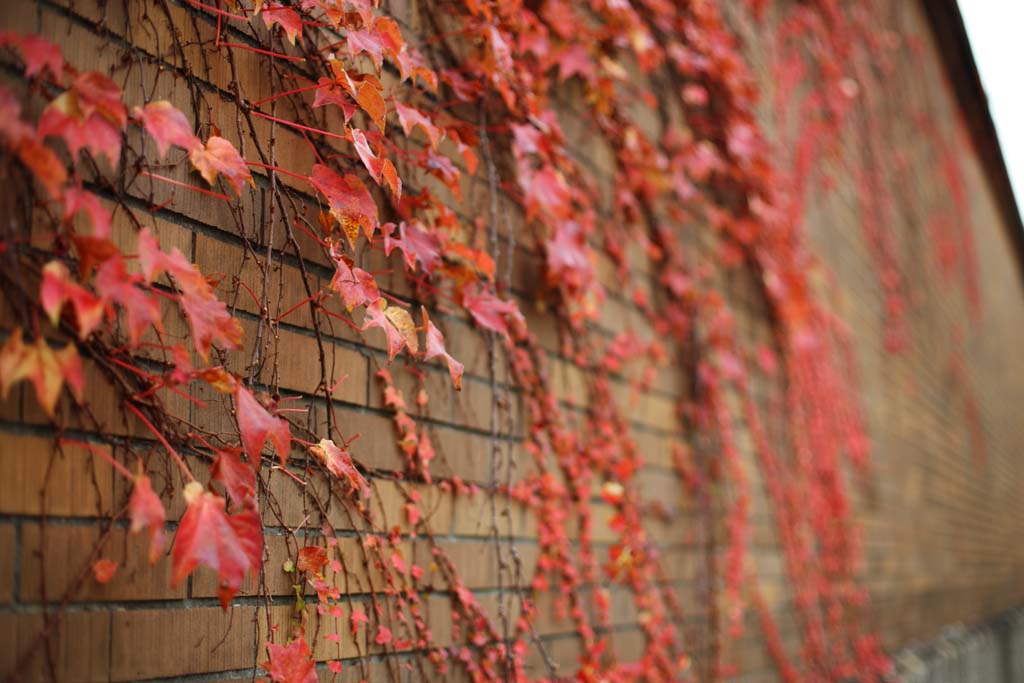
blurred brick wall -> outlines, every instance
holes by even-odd
[[[919,50],[886,81],[886,105],[875,133],[907,153],[907,194],[890,230],[910,294],[908,348],[900,354],[886,353],[879,270],[865,243],[853,183],[837,165],[835,191],[815,194],[809,211],[811,239],[834,276],[835,311],[849,324],[874,448],[871,479],[854,487],[865,544],[864,578],[873,595],[872,617],[890,648],[932,635],[950,621],[976,621],[1024,601],[1024,545],[1018,541],[1024,518],[1024,420],[1024,365],[1018,337],[1024,330],[1024,280],[984,174],[967,142],[956,139],[956,108],[946,91],[936,50],[916,2],[886,2],[891,19]],[[167,680],[211,674],[194,680],[244,679],[263,655],[268,622],[288,619],[292,581],[279,569],[288,554],[286,528],[301,527],[314,507],[311,496],[300,496],[282,475],[269,475],[282,506],[264,513],[269,532],[266,589],[276,598],[270,615],[250,584],[225,613],[217,603],[215,581],[202,570],[177,589],[169,588],[170,559],[146,567],[143,541],[106,520],[126,502],[127,487],[106,465],[70,448],[60,459],[29,389],[21,387],[2,405],[0,430],[0,671],[7,671],[34,644],[48,617],[43,605],[68,600],[51,639],[30,658],[31,675],[73,681]],[[189,110],[188,83],[169,73],[168,12],[185,42],[213,36],[213,26],[178,3],[52,1],[0,9],[3,28],[41,32],[60,43],[70,64],[114,73],[131,101],[141,101],[143,91]],[[668,520],[650,519],[649,532],[663,542],[666,569],[699,630],[706,601],[695,510],[682,499],[669,448],[684,436],[674,416],[674,404],[686,387],[682,377],[662,372],[652,391],[629,400],[627,384],[620,384],[647,464],[642,474],[645,496],[673,513]],[[435,474],[483,483],[489,478],[491,392],[486,344],[463,317],[439,316],[453,355],[467,364],[464,390],[456,394],[440,366],[424,367],[431,438],[439,454]],[[336,376],[348,375],[335,394],[337,414],[348,434],[361,434],[352,452],[374,474],[375,515],[401,527],[403,499],[389,473],[404,468],[374,372],[387,363],[381,339],[338,324],[327,343]],[[976,244],[983,317],[972,319],[963,293],[933,259],[926,207],[949,203],[936,179],[936,150],[913,135],[912,111],[929,110],[962,162]],[[150,220],[165,247],[178,246],[206,272],[234,276],[255,287],[260,272],[245,257],[227,206],[198,194],[179,194]],[[494,607],[497,575],[486,496],[454,498],[434,487],[419,486],[432,527],[483,604]],[[566,406],[581,403],[587,376],[559,356],[555,321],[534,308],[528,297],[541,264],[521,239],[514,280],[530,325],[550,351],[553,387]],[[774,523],[752,458],[748,461],[755,489],[752,554],[767,598],[791,630],[784,606],[790,595],[774,539]],[[310,398],[320,377],[304,308],[281,325],[281,385]],[[571,92],[563,98],[564,123],[576,151],[606,187],[610,185],[608,149],[577,116]],[[599,270],[610,295],[597,326],[609,335],[628,328],[652,336],[607,262]],[[764,311],[750,283],[733,276],[724,279],[750,339],[770,339]],[[614,647],[625,661],[643,645],[634,608],[626,593],[613,591]],[[571,622],[558,620],[544,597],[539,629],[556,659],[572,672],[576,654]],[[774,680],[756,628],[726,650],[750,680]],[[93,388],[97,421],[108,431],[143,440],[150,435]],[[536,558],[536,521],[513,505],[510,525],[528,577]],[[216,106],[209,115],[237,143],[231,98],[217,96],[228,75],[215,65],[206,73]],[[278,165],[305,170],[315,162],[301,138],[278,126]],[[740,24],[750,56],[771,101],[770,45],[751,25]],[[105,534],[104,555],[123,564],[113,582],[101,586],[91,578],[89,550]],[[306,297],[296,262],[287,262],[273,274],[281,281],[280,311]],[[250,101],[269,95],[257,60],[239,51],[241,86]],[[464,182],[461,211],[469,217],[486,211],[488,189],[479,178]],[[615,540],[606,505],[595,501],[594,539],[600,549]],[[319,255],[306,263],[312,290],[326,287],[331,271]],[[445,645],[446,595],[429,597],[438,642]],[[351,644],[336,645],[320,638],[315,648],[318,660],[355,656]],[[398,267],[381,281],[397,297],[413,296]],[[250,341],[256,310],[244,296],[237,301]],[[153,187],[138,203],[161,205],[172,196],[167,187]],[[134,230],[121,215],[114,232],[121,244],[132,245]],[[409,539],[406,555],[429,567],[424,546]],[[364,269],[383,272],[393,265],[373,251]],[[392,664],[374,660],[373,681],[393,675]],[[323,424],[324,408],[311,398],[310,425]],[[374,568],[365,569],[354,599],[362,602]],[[417,386],[409,373],[394,373],[410,398]],[[395,2],[390,10],[414,27],[417,16]],[[522,213],[505,197],[501,205],[515,226]],[[247,212],[266,200],[259,192],[242,197]],[[181,319],[164,321],[170,335],[185,333]],[[759,397],[770,404],[777,388],[758,386]],[[652,113],[636,112],[646,127],[659,125]],[[356,538],[349,533],[340,540],[356,556]],[[840,142],[851,151],[861,144],[853,134]],[[158,482],[178,475],[169,470],[151,473]],[[181,514],[181,501],[168,506],[172,520]],[[338,512],[337,529],[353,528]],[[174,408],[188,415],[189,405],[180,400]],[[534,653],[531,672],[544,671]],[[306,254],[318,253],[301,237]]]

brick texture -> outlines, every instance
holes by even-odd
[[[957,146],[970,205],[983,315],[973,319],[963,294],[933,260],[926,217],[908,211],[887,224],[910,294],[908,349],[896,354],[885,351],[884,295],[860,224],[853,180],[835,168],[836,189],[809,198],[807,229],[834,281],[835,310],[851,331],[861,399],[873,445],[873,467],[867,480],[851,482],[866,555],[862,575],[872,599],[868,617],[890,649],[931,636],[949,622],[980,620],[1024,601],[1024,545],[1018,541],[1024,518],[1024,420],[1024,364],[1018,337],[1024,329],[1024,265],[1016,258],[979,158],[965,141]],[[415,653],[359,661],[359,655],[378,652],[364,637],[334,643],[321,635],[347,632],[351,606],[371,612],[368,596],[387,570],[367,561],[355,532],[360,524],[336,504],[322,510],[337,536],[350,581],[337,587],[352,597],[340,616],[293,613],[299,593],[313,605],[314,592],[296,588],[284,567],[329,499],[326,482],[312,475],[302,491],[282,472],[263,472],[273,504],[262,508],[268,535],[264,576],[250,578],[227,611],[219,608],[215,577],[201,569],[179,587],[170,587],[170,557],[148,566],[144,540],[128,533],[122,514],[130,489],[107,464],[79,447],[56,449],[54,436],[26,384],[0,405],[0,672],[17,671],[22,680],[108,681],[247,680],[265,659],[264,642],[286,640],[287,628],[271,633],[268,626],[304,618],[318,661],[348,660],[339,681],[416,679],[435,676],[415,667]],[[498,564],[487,495],[456,495],[436,485],[412,484],[395,477],[405,466],[375,372],[388,364],[383,337],[375,330],[362,335],[339,322],[323,340],[331,376],[348,375],[333,391],[333,415],[355,439],[352,454],[371,474],[373,515],[402,535],[401,556],[421,567],[424,612],[439,646],[456,642],[441,571],[405,516],[406,495],[416,492],[431,530],[487,613],[499,613]],[[69,63],[116,74],[130,98],[143,91],[188,110],[188,82],[171,74],[179,58],[168,47],[168,14],[193,60],[200,60],[199,40],[213,41],[214,24],[194,16],[186,2],[33,0],[0,8],[0,28],[41,32],[62,45]],[[629,418],[646,465],[638,480],[652,511],[644,526],[660,545],[665,573],[691,617],[681,632],[699,634],[709,605],[697,513],[672,466],[672,448],[684,439],[675,407],[687,384],[677,373],[661,372],[650,390],[638,394],[618,379],[612,391]],[[423,387],[431,398],[419,417],[437,452],[434,476],[485,485],[490,476],[492,394],[487,344],[463,315],[433,314],[467,373],[462,393],[455,394],[441,365],[422,365],[423,379],[394,368],[395,381],[410,402]],[[226,204],[198,194],[147,186],[135,200],[162,207],[147,219],[165,247],[177,246],[207,274],[221,274],[220,296],[230,296],[235,278],[257,291],[264,286],[258,262],[246,252]],[[926,108],[952,137],[959,111],[944,88],[940,62],[918,2],[881,2],[902,32],[920,43],[919,58],[890,74],[883,130],[886,144],[900,145],[913,112]],[[588,373],[559,355],[558,324],[529,298],[542,266],[524,236],[516,256],[513,284],[529,322],[550,357],[552,391],[577,420],[586,408]],[[796,647],[792,597],[775,537],[775,525],[746,433],[741,435],[745,465],[753,483],[751,561],[756,565],[764,597],[778,617],[788,646]],[[318,352],[307,307],[286,317],[274,345],[282,391],[309,399],[311,430],[326,425]],[[328,283],[331,270],[319,254],[304,263],[306,282],[295,259],[276,261],[268,288],[271,315],[278,315]],[[606,190],[612,186],[610,150],[579,117],[579,97],[567,91],[559,108],[572,148]],[[539,595],[537,634],[562,672],[572,672],[580,652],[572,624],[559,610],[557,595]],[[595,327],[607,336],[625,330],[654,335],[604,260],[597,269],[610,296]],[[624,662],[643,653],[642,617],[624,590],[611,588],[613,647]],[[525,507],[511,502],[496,526],[514,542],[527,581],[538,560],[537,521]],[[142,425],[125,417],[97,371],[89,371],[96,419],[106,432],[144,440],[151,436]],[[771,664],[753,628],[726,645],[727,657],[746,681],[775,680]],[[725,287],[739,314],[738,329],[754,342],[771,338],[766,310],[740,276]],[[907,144],[908,187],[922,204],[943,194],[933,172],[935,151],[924,144]],[[738,28],[769,104],[773,94],[768,41],[742,24]],[[509,421],[498,436],[523,477],[531,467],[520,443],[525,421],[512,389]],[[309,169],[316,160],[295,131],[277,127],[277,163],[284,168]],[[414,298],[396,259],[372,253],[366,263],[392,295]],[[239,50],[239,84],[251,101],[271,94],[257,58]],[[618,536],[608,523],[613,511],[595,491],[593,539],[600,558]],[[194,411],[187,401],[168,395],[170,407],[203,427],[233,433],[232,416]],[[473,217],[486,208],[486,184],[467,178],[459,211]],[[234,106],[225,93],[212,116],[235,143]],[[235,302],[251,345],[259,309],[244,295]],[[120,564],[113,581],[100,586],[90,568],[100,554]],[[416,35],[416,4],[397,0],[389,8]],[[135,227],[115,212],[115,239],[130,251]],[[151,470],[156,489],[182,487],[177,471]],[[507,197],[499,198],[514,230],[522,228],[522,211]],[[546,665],[534,647],[526,662],[531,675],[546,675]],[[658,131],[658,117],[642,108],[634,112],[640,126]],[[755,393],[767,406],[779,401],[777,386],[758,386]],[[164,325],[171,337],[186,334],[185,321],[170,315]],[[229,76],[213,70],[203,88],[224,89]],[[171,529],[184,510],[180,496],[167,503]],[[254,238],[276,250],[285,246],[278,233]],[[244,212],[260,211],[255,193],[242,195]],[[228,361],[241,373],[252,346]],[[86,427],[68,403],[64,408],[73,428]],[[306,254],[318,254],[306,236],[297,235]],[[626,245],[637,263],[646,262],[638,246]],[[838,146],[854,150],[859,141],[852,135]],[[123,65],[129,53],[140,57],[129,71]],[[181,168],[167,170],[168,177],[187,179]],[[429,183],[410,171],[410,186]],[[765,103],[764,124],[772,130],[771,112]]]

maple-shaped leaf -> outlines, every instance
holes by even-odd
[[[237,449],[229,450],[216,450],[217,455],[211,468],[211,477],[222,484],[235,507],[247,507],[255,509],[257,505],[256,492],[256,477],[253,468],[242,462]]]
[[[81,149],[86,148],[93,154],[106,156],[111,166],[115,166],[119,160],[121,145],[121,134],[127,122],[127,111],[121,100],[121,90],[110,78],[97,72],[86,72],[76,77],[69,89],[50,102],[39,119],[38,132],[40,137],[57,136],[64,140],[72,156],[76,157]]]
[[[361,227],[369,240],[379,224],[377,206],[363,182],[353,174],[340,175],[324,165],[318,164],[313,167],[310,181],[315,189],[325,196],[332,215],[349,235],[355,231],[349,229]]]
[[[345,123],[349,122],[357,109],[357,105],[348,98],[354,98],[350,89],[338,80],[322,77],[318,80],[318,86],[315,92],[313,107],[319,107],[333,104],[341,108],[344,116]]]
[[[241,586],[248,569],[257,574],[262,563],[263,533],[260,516],[256,510],[247,509],[231,515],[227,514],[225,499],[203,489],[202,485],[194,481],[186,485],[184,495],[187,507],[178,527],[172,552],[172,587],[176,586],[200,564],[217,571],[219,583],[218,595],[224,609]]]
[[[386,104],[381,91],[382,87],[378,79],[372,76],[365,76],[357,91],[356,100],[360,107],[366,112],[382,133],[385,131],[386,119]]]
[[[99,326],[103,319],[104,307],[100,299],[72,279],[66,266],[61,261],[51,261],[44,267],[40,290],[40,304],[54,326],[58,325],[65,302],[70,302],[75,313],[79,339],[84,340]]]
[[[134,485],[128,508],[129,518],[131,522],[130,532],[137,533],[148,527],[150,538],[149,562],[153,565],[163,551],[165,543],[165,534],[164,525],[166,517],[164,506],[152,488],[150,478],[140,472],[134,479]]]
[[[365,498],[369,496],[370,489],[366,480],[356,467],[349,453],[335,444],[333,440],[321,439],[318,445],[310,447],[310,451],[337,478],[348,483],[358,493]]]
[[[110,211],[105,207],[94,193],[75,187],[68,187],[63,194],[64,210],[63,217],[65,221],[69,221],[80,212],[84,212],[89,219],[92,226],[92,236],[98,239],[110,239],[112,231],[112,217]]]
[[[335,272],[329,285],[331,289],[339,293],[346,308],[351,313],[356,306],[368,305],[381,298],[379,288],[373,276],[369,273],[352,265],[348,257],[342,254],[337,254],[332,246],[331,254],[335,264]]]
[[[396,100],[395,99],[394,105],[404,132],[407,136],[410,135],[414,127],[418,126],[429,139],[432,147],[436,150],[443,134],[442,130],[438,127],[420,110],[412,106],[407,106]]]
[[[265,24],[268,29],[277,23],[283,29],[290,43],[294,45],[297,37],[301,35],[302,31],[302,22],[301,18],[295,10],[290,7],[285,6],[278,3],[268,3],[263,6],[261,13]]]
[[[442,242],[437,232],[425,230],[417,223],[402,221],[398,227],[399,238],[392,237],[391,230],[385,231],[385,253],[389,256],[395,247],[402,250],[405,263],[407,268],[410,272],[414,271],[418,260],[423,271],[428,274],[433,274],[435,268],[441,259]],[[392,229],[394,224],[388,224]]]
[[[70,343],[60,351],[54,351],[43,337],[38,337],[33,345],[24,345],[21,328],[16,328],[0,350],[0,395],[5,399],[12,386],[26,379],[31,381],[35,389],[37,400],[46,413],[52,418],[61,390],[66,382],[69,389],[79,405],[84,399],[84,373],[80,357],[74,345]]]
[[[264,665],[274,683],[319,683],[315,668],[315,662],[312,658],[309,646],[302,637],[297,637],[286,646],[268,643],[267,648],[269,659]]]
[[[461,392],[461,384],[464,368],[463,364],[451,356],[446,350],[443,335],[440,331],[430,320],[426,308],[421,306],[426,342],[426,348],[424,352],[424,360],[430,360],[434,358],[441,357],[445,359],[454,387]]]
[[[190,150],[189,157],[194,167],[212,187],[219,174],[223,175],[234,188],[237,194],[241,194],[242,187],[246,181],[254,185],[250,172],[244,160],[231,142],[219,136],[211,136],[205,144]]]
[[[379,74],[383,65],[383,56],[385,51],[390,51],[394,57],[395,53],[392,44],[393,40],[389,33],[391,26],[386,22],[390,21],[383,17],[378,17],[373,26],[365,29],[352,29],[347,31],[346,42],[350,55],[354,57],[360,54],[366,54],[370,56]]]
[[[145,283],[150,283],[164,272],[171,274],[181,292],[180,304],[188,319],[192,330],[193,342],[198,353],[207,360],[212,343],[217,342],[229,349],[240,348],[243,331],[240,324],[228,311],[226,304],[218,299],[209,283],[202,275],[196,266],[191,264],[176,247],[169,254],[160,250],[158,242],[147,227],[139,233],[138,249],[140,262]]]
[[[203,146],[201,142],[192,132],[192,127],[184,114],[165,99],[146,104],[143,108],[136,107],[133,113],[135,118],[142,123],[146,131],[156,142],[160,158],[166,156],[169,146],[173,144],[190,152]]]
[[[53,199],[59,199],[62,194],[62,189],[67,181],[67,170],[64,164],[53,150],[34,137],[23,137],[18,141],[16,152],[20,160],[33,174]]]
[[[299,571],[308,571],[314,574],[320,574],[322,570],[328,563],[328,558],[325,548],[318,546],[306,546],[299,550],[296,566]]]
[[[516,302],[500,299],[488,291],[479,288],[477,292],[465,293],[463,297],[463,306],[470,313],[477,324],[484,328],[504,336],[508,336],[508,319],[516,320],[520,325],[526,324]]]
[[[402,191],[402,182],[395,167],[390,159],[380,157],[372,149],[363,131],[357,128],[351,128],[351,134],[352,140],[360,159],[368,170],[371,176],[377,184],[381,185],[382,181],[387,183],[396,199],[400,199]]]
[[[365,331],[373,327],[381,328],[386,335],[387,347],[390,363],[407,343],[406,336],[394,326],[386,312],[388,303],[382,298],[366,306],[364,322],[361,330]]]
[[[103,263],[98,270],[95,283],[97,290],[105,301],[117,302],[125,313],[130,344],[137,345],[145,331],[152,325],[157,331],[163,332],[161,317],[160,302],[156,295],[138,287],[142,282],[138,275],[128,273],[123,257],[116,255]]]
[[[290,447],[291,435],[288,423],[285,419],[272,415],[255,397],[249,389],[238,383],[235,390],[237,418],[242,443],[254,470],[258,470],[261,456],[266,440],[270,439],[282,463],[286,463]]]
[[[387,307],[384,311],[384,314],[403,338],[411,354],[416,354],[419,349],[419,342],[415,324],[410,314],[405,308],[396,305]]]
[[[92,565],[94,579],[101,585],[108,583],[114,576],[118,568],[118,563],[105,558],[101,558]]]
[[[27,79],[41,72],[43,68],[47,68],[59,83],[62,79],[64,68],[64,63],[60,48],[48,40],[36,34],[19,34],[12,31],[0,32],[0,45],[11,45],[19,51],[26,66],[24,74]]]

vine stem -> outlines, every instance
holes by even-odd
[[[76,446],[85,448],[94,454],[100,457],[110,464],[116,470],[128,479],[135,479],[134,475],[111,455],[98,446],[83,441],[61,438],[59,441],[61,445]]]
[[[126,401],[124,405],[129,410],[135,414],[147,427],[168,451],[184,474],[190,482],[197,481],[182,458],[167,440],[145,416],[131,403]]]

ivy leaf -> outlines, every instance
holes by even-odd
[[[154,294],[145,292],[136,285],[141,284],[141,277],[128,273],[123,258],[119,255],[105,261],[99,268],[96,278],[96,288],[103,298],[120,304],[125,313],[130,343],[137,346],[145,330],[152,326],[158,331],[162,331],[162,327],[160,303]]]
[[[400,238],[396,239],[387,234],[385,242],[385,252],[388,256],[396,246],[402,250],[407,269],[413,271],[418,260],[424,273],[431,274],[441,259],[442,244],[436,232],[423,230],[417,223],[402,221],[398,227]]]
[[[253,468],[242,462],[237,449],[229,450],[216,450],[217,455],[211,469],[211,475],[214,480],[221,483],[235,507],[250,508],[255,509],[257,505],[256,492],[256,477]]]
[[[87,72],[77,77],[70,88],[47,105],[38,124],[39,137],[55,136],[63,139],[72,157],[76,157],[81,149],[86,148],[93,154],[106,156],[112,168],[119,162],[121,143],[121,133],[127,123],[127,112],[121,100],[121,89],[108,77],[96,72]]]
[[[329,285],[332,290],[338,292],[347,310],[351,313],[356,306],[368,305],[381,298],[379,289],[373,276],[360,268],[350,265],[349,259],[344,255],[338,255],[332,247],[331,254],[336,266],[334,275]]]
[[[377,206],[363,182],[356,175],[348,174],[341,176],[326,166],[318,164],[313,167],[310,183],[327,199],[331,214],[349,235],[355,232],[349,228],[362,227],[368,239],[372,238],[374,231],[379,224]]]
[[[246,387],[238,383],[235,390],[237,409],[237,419],[243,446],[255,471],[259,468],[261,454],[266,441],[269,437],[283,465],[286,461],[289,453],[291,435],[289,425],[285,419],[271,415]]]
[[[27,79],[41,72],[43,68],[47,68],[58,82],[62,79],[64,68],[63,58],[59,47],[45,38],[35,34],[18,34],[12,31],[0,32],[0,45],[11,45],[19,51],[26,66],[24,74]]]
[[[27,378],[34,384],[37,400],[48,416],[53,417],[57,401],[65,382],[79,405],[84,399],[84,374],[80,358],[74,345],[70,343],[61,351],[54,351],[43,337],[38,337],[33,345],[24,345],[21,328],[16,328],[0,351],[0,396],[5,398],[12,386]]]
[[[218,136],[211,136],[205,145],[201,145],[190,150],[189,157],[194,167],[212,187],[219,173],[224,175],[239,195],[243,186],[246,181],[254,185],[250,172],[245,162],[235,147],[227,140]]]
[[[153,565],[163,551],[165,542],[165,535],[164,526],[166,515],[164,507],[158,496],[153,491],[149,477],[140,472],[134,479],[134,485],[128,508],[131,525],[130,529],[132,533],[137,533],[148,527],[150,536],[149,562]]]
[[[367,624],[369,622],[369,618],[362,609],[357,608],[353,608],[350,617],[350,625],[352,634],[355,635],[363,624]]]
[[[337,478],[347,483],[364,498],[369,496],[370,489],[366,480],[356,467],[349,453],[335,444],[333,440],[321,439],[320,443],[310,447],[310,451]]]
[[[315,92],[313,107],[320,107],[329,104],[333,104],[341,108],[344,116],[345,124],[350,121],[356,110],[356,105],[349,100],[348,96],[351,96],[351,90],[339,80],[321,77],[318,82],[318,87]]]
[[[401,335],[410,352],[415,355],[419,349],[419,342],[415,325],[409,312],[404,308],[400,306],[389,306],[384,310],[384,314]]]
[[[396,100],[395,99],[394,104],[400,123],[406,136],[409,136],[415,126],[419,126],[430,141],[432,147],[436,150],[443,133],[431,120],[418,109],[412,106],[407,106]]]
[[[520,325],[526,324],[516,303],[500,299],[487,291],[481,289],[474,293],[464,294],[463,299],[463,306],[470,313],[477,324],[502,336],[508,336],[508,319],[516,320]]]
[[[371,176],[378,185],[382,185],[382,180],[386,182],[397,200],[401,198],[402,188],[402,182],[391,160],[386,158],[380,158],[371,148],[363,131],[352,127],[351,132],[352,140],[360,159],[369,172]]]
[[[377,125],[381,132],[385,132],[386,118],[386,104],[381,92],[381,85],[377,79],[371,76],[364,79],[362,84],[358,88],[356,100],[359,105]]]
[[[225,303],[217,299],[210,285],[195,266],[188,261],[176,247],[168,254],[160,250],[158,242],[147,227],[139,233],[138,252],[144,278],[147,283],[153,281],[163,272],[170,273],[181,291],[180,304],[190,323],[195,348],[204,360],[208,359],[211,346],[215,341],[227,348],[239,348],[241,344],[242,330],[240,323],[229,314]]]
[[[430,320],[426,308],[421,306],[426,342],[426,348],[424,352],[424,360],[430,360],[437,357],[442,357],[446,361],[453,384],[457,391],[461,391],[461,382],[464,369],[463,365],[449,354],[446,349],[443,335],[440,331]]]
[[[392,633],[390,629],[383,625],[378,625],[378,629],[375,638],[375,643],[379,645],[385,645],[392,642]]]
[[[118,568],[118,563],[112,561],[106,558],[101,558],[94,563],[92,567],[95,580],[100,584],[107,584],[114,576]]]
[[[269,659],[264,665],[273,681],[277,683],[317,683],[318,679],[315,669],[315,663],[311,657],[311,652],[309,646],[303,638],[299,637],[294,639],[286,646],[268,643],[267,648]]]
[[[328,561],[326,550],[320,546],[306,546],[299,550],[296,566],[301,571],[308,571],[314,574],[320,574],[323,568],[327,565]]]
[[[366,316],[361,330],[365,331],[373,327],[381,328],[385,333],[389,358],[389,363],[400,352],[407,342],[405,335],[395,327],[386,314],[387,302],[382,298],[366,306]]]
[[[247,570],[257,572],[262,562],[263,534],[259,513],[251,508],[229,516],[225,510],[226,502],[224,498],[204,490],[200,483],[193,481],[186,486],[184,495],[188,505],[179,525],[172,553],[172,587],[176,586],[201,563],[217,572],[220,585],[218,593],[222,605],[225,609],[242,584]]]
[[[290,43],[294,45],[297,37],[301,35],[302,31],[302,20],[296,11],[290,7],[284,6],[277,3],[271,3],[263,6],[262,14],[265,25],[269,29],[275,24],[279,24],[284,31]]]
[[[135,107],[133,114],[136,119],[141,122],[147,132],[155,140],[160,157],[166,156],[169,146],[173,144],[190,152],[202,147],[201,141],[193,134],[191,125],[183,113],[166,100],[160,100],[146,104],[143,108]]]
[[[99,326],[103,319],[104,307],[100,299],[71,279],[67,268],[61,261],[51,261],[44,267],[40,291],[40,304],[48,316],[52,325],[56,326],[59,322],[64,304],[70,302],[74,310],[79,339],[84,340]]]
[[[103,206],[98,197],[93,193],[74,187],[68,187],[63,194],[64,210],[63,217],[65,221],[69,221],[80,212],[84,212],[88,217],[92,226],[92,236],[99,239],[109,239],[111,235],[112,216],[109,210]]]

